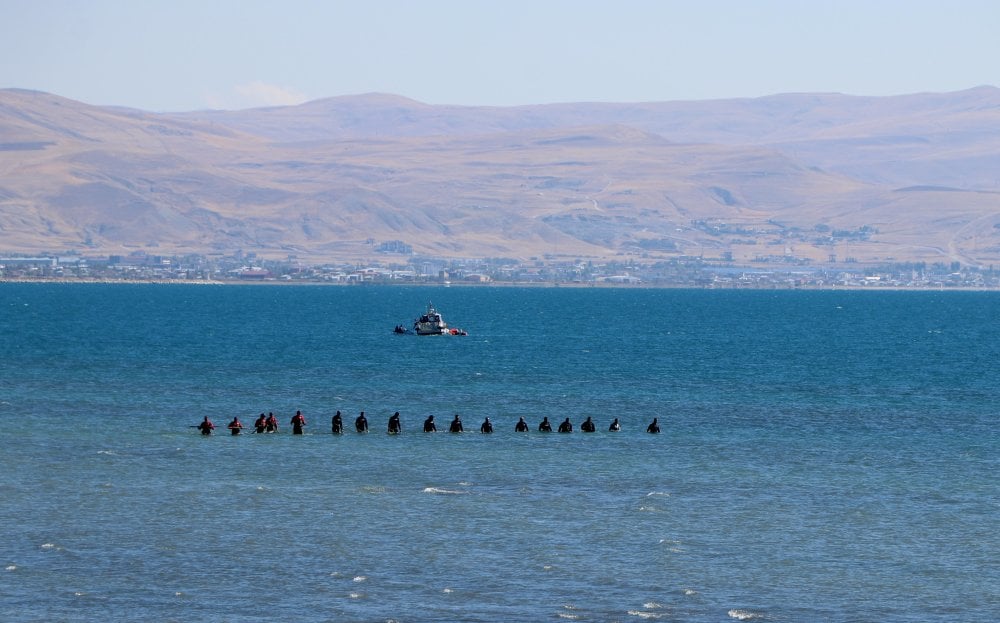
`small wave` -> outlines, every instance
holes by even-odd
[[[355,582],[363,582],[367,580],[367,576],[362,575],[358,575],[353,578],[354,583]]]
[[[665,492],[654,491],[646,494],[646,497],[668,497],[672,494]]]
[[[58,546],[52,543],[45,543],[40,546],[42,550],[43,549],[60,549]]]
[[[564,619],[575,620],[580,618],[580,616],[575,614],[565,613],[559,613],[558,616],[559,618]]]
[[[685,596],[690,596],[697,595],[698,591],[691,589],[686,589],[683,591]]]
[[[437,494],[454,495],[459,495],[468,493],[467,491],[455,490],[451,490],[435,487],[428,487],[422,490],[422,492],[427,493]]]
[[[360,488],[361,493],[382,494],[386,493],[386,488],[383,486],[378,486],[368,485]]]
[[[634,616],[645,619],[658,619],[663,617],[663,613],[650,612],[646,611],[630,610],[626,613],[631,616]]]
[[[545,565],[541,568],[545,571],[549,571],[553,569],[554,567],[551,565]]]
[[[647,610],[652,609],[658,609],[663,607],[662,605],[656,602],[648,602],[643,604],[643,607],[647,609]]]
[[[356,592],[353,592],[349,593],[349,598],[354,599],[360,599],[362,596],[362,594]]]
[[[445,587],[442,592],[446,594],[450,594],[453,593],[453,589]]]
[[[110,450],[100,450],[96,452],[99,455],[107,455],[112,456],[118,454],[114,451]]]
[[[5,571],[11,572],[17,570],[17,566],[15,565],[9,565],[5,567]]]
[[[77,591],[73,593],[75,596],[80,597],[85,596],[86,594],[85,592]]]
[[[742,621],[745,621],[755,619],[762,618],[762,615],[745,609],[730,609],[727,614],[732,618]]]

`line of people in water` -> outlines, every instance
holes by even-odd
[[[280,432],[278,421],[272,412],[266,415],[262,412],[253,424],[254,432],[259,434]],[[292,429],[292,434],[302,435],[307,422],[301,411],[297,411],[289,423]],[[388,419],[387,434],[402,434],[402,423],[398,410]],[[344,434],[343,416],[339,410],[331,418],[331,433],[336,434]],[[356,433],[369,433],[369,424],[364,411],[353,421]],[[448,433],[464,433],[464,426],[459,415],[455,414],[448,426]],[[210,435],[215,430],[215,426],[207,415],[197,427],[203,435]],[[430,433],[438,431],[433,414],[424,419],[423,432]],[[597,429],[595,423],[589,415],[580,426],[581,432],[594,433]],[[244,427],[237,416],[227,426],[232,435],[239,435]],[[573,425],[568,417],[555,428],[560,433],[573,433]],[[495,432],[491,419],[487,416],[479,428],[480,433],[489,434]],[[546,415],[536,428],[540,432],[552,432],[553,428]],[[522,416],[514,426],[514,432],[529,432],[529,426]],[[655,434],[660,432],[658,418],[653,418],[645,432]],[[609,432],[621,432],[621,425],[618,418],[614,418],[609,427]]]

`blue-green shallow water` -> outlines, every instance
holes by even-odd
[[[994,621],[1000,608],[997,408],[1000,404],[1000,294],[962,292],[771,292],[654,290],[1,284],[0,289],[0,462],[0,619],[7,621],[696,621]],[[284,426],[281,434],[201,437],[191,426],[209,414],[220,429],[236,414],[248,425],[260,411],[275,411]],[[469,337],[393,336],[391,327],[410,323],[430,300]],[[429,413],[444,427],[456,412],[471,431],[488,415],[497,425],[494,436],[417,433]],[[533,431],[544,414],[554,422],[595,417],[597,434],[545,435]],[[369,414],[372,434],[329,435],[329,419],[337,408],[351,421],[361,409]],[[296,408],[310,421],[302,437],[286,434]],[[386,419],[398,409],[405,433],[385,435]],[[651,417],[660,417],[663,435],[642,433]],[[527,436],[512,431],[519,415],[532,425]],[[620,417],[623,433],[607,433],[611,417]]]

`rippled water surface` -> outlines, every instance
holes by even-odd
[[[974,292],[799,292],[578,289],[0,284],[0,411],[4,424],[0,501],[0,619],[11,621],[534,621],[562,619],[588,621],[991,621],[1000,607],[997,408],[1000,404],[1000,295]],[[410,323],[430,301],[468,337],[395,336],[391,327]],[[279,434],[221,434],[235,415],[247,425],[269,410],[282,421]],[[340,409],[349,425],[362,409],[369,416],[370,434],[330,435],[330,416]],[[459,413],[467,433],[419,433],[424,418],[434,414],[441,430]],[[537,433],[541,418],[575,423],[571,435]],[[290,435],[288,421],[297,409],[307,417],[306,435]],[[385,435],[386,420],[399,410],[404,433]],[[218,433],[204,438],[193,428],[207,414]],[[598,423],[598,433],[578,432],[587,415]],[[487,415],[497,428],[492,436],[477,433]],[[663,427],[660,436],[643,432],[654,416]],[[519,416],[532,426],[527,435],[512,432]],[[616,416],[624,431],[606,431]]]

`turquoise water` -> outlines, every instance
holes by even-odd
[[[4,423],[0,496],[0,619],[7,621],[640,621],[993,621],[1000,606],[997,565],[1000,455],[996,414],[1000,399],[1000,294],[970,292],[840,292],[472,288],[0,284],[0,410]],[[248,426],[261,411],[274,411],[283,426],[279,435],[201,436],[192,427],[208,414],[220,429],[235,415]],[[394,336],[391,327],[410,324],[430,300],[469,337]],[[431,413],[442,430],[457,412],[470,432],[488,415],[497,427],[493,435],[417,432]],[[541,418],[597,421],[598,433],[540,434],[534,430]],[[339,408],[348,422],[366,410],[372,433],[330,435],[330,415]],[[305,436],[290,436],[288,421],[299,408],[308,420]],[[385,435],[386,420],[395,410],[402,414],[403,435]],[[526,417],[533,432],[513,433],[518,416]],[[613,416],[623,423],[622,433],[606,432]],[[658,416],[663,434],[642,432]]]

